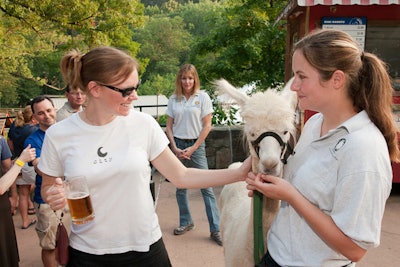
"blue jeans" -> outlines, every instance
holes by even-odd
[[[201,189],[202,196],[205,204],[206,212],[210,228],[210,232],[219,231],[220,218],[215,195],[214,196],[213,188],[207,188]],[[180,226],[185,226],[193,223],[190,211],[188,198],[187,189],[176,189],[176,197],[179,209],[180,219]],[[208,165],[205,150],[205,142],[203,142],[195,152],[191,156],[191,160],[182,160],[182,162],[186,167],[190,167],[202,169],[208,169]],[[184,149],[193,145],[196,141],[185,141],[175,138],[176,146],[180,149]]]

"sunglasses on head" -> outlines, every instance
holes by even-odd
[[[137,91],[141,83],[140,79],[138,83],[136,86],[137,87],[131,87],[123,89],[120,89],[116,87],[109,85],[107,85],[99,83],[99,85],[103,86],[114,91],[121,93],[122,96],[125,97],[129,96],[133,91]]]

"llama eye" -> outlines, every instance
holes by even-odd
[[[285,136],[288,132],[289,131],[284,131],[283,135],[284,134]]]

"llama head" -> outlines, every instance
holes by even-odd
[[[291,79],[281,92],[271,89],[248,96],[238,90],[224,80],[219,80],[213,83],[220,92],[226,93],[236,101],[240,107],[240,114],[244,121],[244,132],[246,136],[254,162],[256,162],[256,171],[281,177],[284,163],[282,158],[286,148],[285,144],[289,142],[290,138],[295,132],[295,117],[297,101],[296,94],[290,90]]]

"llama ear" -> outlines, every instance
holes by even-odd
[[[294,77],[293,77],[285,84],[284,88],[281,91],[281,95],[287,99],[294,111],[296,109],[298,101],[296,93],[290,89],[292,82],[293,84]]]
[[[245,103],[249,98],[246,94],[241,92],[227,81],[224,79],[218,79],[220,80],[216,80],[212,83],[217,91],[218,95],[222,96],[220,95],[226,94],[231,98],[235,100],[239,106],[243,106]]]

